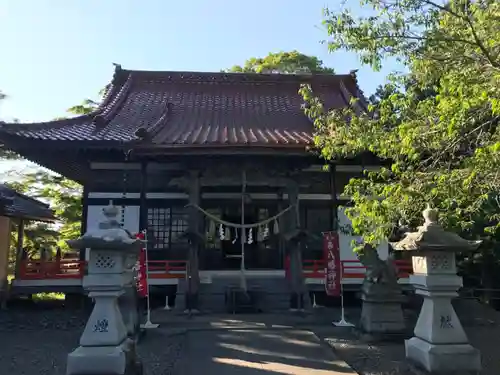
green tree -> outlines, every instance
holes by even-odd
[[[84,115],[89,114],[97,110],[108,89],[109,89],[109,85],[107,85],[99,91],[98,95],[99,99],[96,101],[88,98],[84,100],[80,104],[70,107],[66,112],[77,115]]]
[[[1,143],[0,145],[0,160],[17,160],[21,158],[18,155],[11,151],[5,149]],[[0,90],[0,103],[7,98],[7,95]],[[2,121],[0,116],[0,125]]]
[[[83,115],[88,114],[94,111],[98,108],[99,103],[90,99],[85,99],[82,103],[71,107],[66,111],[70,113],[77,115]]]
[[[38,249],[59,246],[63,250],[67,250],[66,240],[76,238],[80,235],[82,211],[81,200],[82,187],[78,183],[45,170],[40,169],[34,172],[22,175],[7,184],[14,189],[31,197],[47,202],[55,212],[56,216],[60,221],[60,226],[56,227],[45,223],[35,222],[25,222],[25,233],[23,245],[34,255],[38,254]],[[81,104],[71,107],[67,111],[73,114],[80,115],[89,114],[98,108],[100,103],[86,98]],[[17,155],[8,150],[0,149],[0,158],[19,159]],[[14,224],[11,243],[13,248],[17,248],[17,224]],[[100,98],[104,96],[106,87],[99,92]]]
[[[326,160],[330,160],[369,151],[391,165],[380,172],[368,173],[365,179],[352,179],[346,188],[346,193],[352,196],[354,205],[347,212],[356,233],[363,235],[365,242],[375,244],[391,235],[401,226],[414,228],[422,222],[421,213],[427,202],[440,209],[440,221],[447,228],[470,238],[483,238],[486,242],[482,254],[483,264],[498,254],[500,234],[500,130],[497,125],[500,117],[500,2],[491,0],[476,1],[452,0],[445,3],[427,0],[390,1],[380,0],[363,0],[364,7],[371,9],[369,15],[356,18],[348,8],[339,12],[325,11],[325,23],[330,39],[330,51],[345,50],[357,53],[361,61],[379,71],[385,58],[394,57],[407,67],[408,74],[396,73],[389,76],[388,85],[373,98],[369,113],[357,114],[350,108],[333,111],[326,111],[308,86],[300,90],[310,105],[306,111],[314,118],[317,132],[316,142]]]
[[[243,66],[237,65],[224,71],[228,72],[251,73],[280,73],[284,74],[305,73],[318,73],[333,74],[334,70],[324,66],[322,61],[316,57],[303,54],[296,51],[289,52],[285,52],[271,53],[264,57],[260,58],[251,58],[246,61]]]
[[[29,223],[26,227],[26,246],[34,249],[38,246],[44,246],[49,247],[57,245],[63,249],[68,249],[65,240],[78,238],[80,234],[81,222],[81,214],[82,210],[81,199],[82,188],[79,184],[73,181],[43,170],[38,170],[36,172],[25,174],[17,181],[9,183],[9,186],[16,190],[29,196],[47,202],[55,212],[56,217],[60,220],[60,225],[57,229],[49,225],[42,223]]]

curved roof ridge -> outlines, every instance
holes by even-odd
[[[275,144],[266,137],[251,136],[269,128],[280,137],[276,144],[281,146],[299,141],[301,147],[310,143],[309,138],[297,138],[297,134],[312,134],[313,128],[309,119],[305,116],[302,108],[304,101],[298,91],[300,84],[309,84],[327,108],[343,108],[350,105],[350,99],[362,95],[357,85],[355,73],[343,74],[271,74],[249,73],[151,71],[124,70],[118,64],[108,86],[102,102],[98,109],[87,115],[43,123],[0,125],[0,137],[4,143],[9,144],[19,139],[28,139],[40,141],[72,141],[93,142],[97,145],[110,146],[106,142],[124,143],[149,138],[149,143],[170,146],[182,143],[194,146],[201,143],[205,146],[220,144],[235,145],[246,144],[250,138],[253,146]],[[228,129],[234,133],[228,143],[227,138]],[[357,105],[362,106],[363,98]],[[150,134],[144,135],[144,130]]]
[[[129,91],[131,86],[131,82],[132,78],[130,74],[123,75],[122,73],[124,71],[119,64],[115,64],[115,70],[111,82],[106,86],[108,86],[104,95],[101,102],[96,110],[94,111],[93,116],[100,115],[107,117],[112,115],[117,104],[119,104],[123,101],[121,99],[123,95],[127,95]]]
[[[107,117],[112,117],[116,111],[115,107],[123,102],[121,99],[122,96],[128,94],[131,84],[130,74],[128,79],[123,80],[120,73],[122,70],[120,65],[116,65],[112,80],[109,84],[103,98],[96,109],[87,114],[80,115],[64,118],[38,122],[19,122],[9,123],[0,121],[0,127],[8,131],[12,129],[18,131],[25,127],[43,129],[47,129],[61,127],[71,124],[72,125],[79,122],[83,123],[94,120],[96,116],[103,115],[108,121]]]
[[[3,129],[7,131],[12,130],[17,130],[15,131],[23,130],[23,127],[27,127],[32,130],[35,126],[38,129],[45,129],[57,127],[63,127],[70,124],[80,121],[83,123],[86,121],[90,121],[95,114],[85,114],[83,115],[79,115],[72,117],[65,118],[45,121],[41,122],[15,122],[9,123],[0,121],[0,129]]]
[[[356,80],[352,73],[340,74],[305,73],[297,74],[261,73],[220,72],[200,71],[169,71],[147,70],[129,70],[120,68],[116,73],[123,81],[128,74],[133,75],[134,80],[140,81],[169,80],[210,82],[220,82],[222,81],[239,83],[246,82],[305,82],[312,81],[328,83],[333,83],[347,79],[352,81],[357,84]]]

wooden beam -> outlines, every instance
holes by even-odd
[[[139,227],[139,231],[146,229],[147,231],[148,223],[148,216],[147,199],[148,179],[147,166],[148,166],[147,162],[141,162],[141,183],[140,198]]]
[[[135,162],[128,163],[120,162],[90,162],[90,169],[95,170],[135,170],[139,171],[141,168],[141,163]],[[147,168],[148,171],[164,171],[183,170],[184,167],[182,163],[172,163],[150,162]],[[364,166],[360,165],[336,165],[337,172],[351,172],[356,173],[364,171],[362,170],[373,171],[380,170],[380,165],[368,165]],[[320,164],[314,164],[307,167],[299,169],[305,172],[328,172],[324,165]],[[217,164],[213,165],[217,167]]]
[[[92,162],[89,167],[93,170],[137,170],[137,171],[141,170],[141,163],[135,162],[128,163],[120,162]],[[182,170],[184,166],[180,163],[169,163],[149,162],[147,165],[147,171],[159,171]]]
[[[171,199],[188,200],[188,194],[179,192],[165,192],[163,193],[159,192],[157,193],[147,193],[146,195],[147,199]],[[201,195],[202,199],[241,199],[241,193],[212,193],[208,192]],[[121,199],[123,194],[116,192],[92,192],[88,194],[90,199]],[[299,200],[327,201],[332,200],[332,194],[316,194],[312,193],[310,194],[304,193],[306,194],[299,194]],[[260,200],[274,200],[279,199],[279,193],[248,193],[251,199]],[[132,192],[126,194],[126,199],[140,199],[140,192],[130,193]],[[337,195],[336,200],[350,200],[350,197],[342,195]],[[288,195],[284,193],[283,198],[288,200]]]

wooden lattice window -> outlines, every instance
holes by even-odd
[[[183,208],[179,207],[164,207],[160,208],[148,208],[148,228],[154,239],[148,244],[148,249],[156,250],[171,249],[177,245],[183,246],[187,244],[187,239],[181,235],[188,229],[187,214]]]

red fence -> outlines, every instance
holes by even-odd
[[[167,279],[184,278],[187,267],[187,260],[177,260],[175,261],[148,261],[149,278],[154,279]]]
[[[86,262],[77,260],[52,260],[48,261],[32,260],[21,261],[18,279],[30,280],[53,279],[78,279],[82,278],[85,272]],[[149,278],[154,279],[172,279],[185,277],[185,273],[187,266],[187,260],[170,260],[166,261],[148,261],[149,274]],[[325,278],[326,261],[322,260],[303,260],[303,267],[304,276],[308,278]],[[361,265],[359,261],[353,260],[343,260],[341,262],[344,279],[360,279],[364,278],[365,272],[365,267]],[[407,278],[412,272],[412,266],[410,261],[402,260],[394,261],[398,274],[398,278]]]
[[[356,260],[341,260],[343,279],[363,279],[366,271],[366,267]],[[325,276],[326,261],[322,260],[303,260],[303,267],[304,275],[308,278],[324,278]],[[413,271],[411,261],[403,260],[395,260],[394,263],[399,278],[403,279],[408,278]]]
[[[75,260],[55,260],[51,261],[31,260],[25,260],[21,262],[19,270],[19,279],[35,280],[46,279],[80,279],[84,276],[85,261]]]

